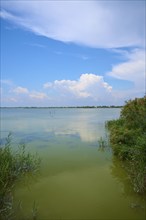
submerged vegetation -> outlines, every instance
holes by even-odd
[[[14,152],[12,149],[11,134],[9,134],[4,145],[5,146],[0,146],[0,219],[13,219],[15,215],[15,213],[13,205],[13,192],[16,182],[21,179],[25,176],[29,174],[34,175],[39,169],[40,164],[40,160],[37,155],[33,155],[29,153],[26,152],[25,146],[24,144],[19,146],[18,147],[17,151]]]
[[[107,125],[110,131],[110,141],[113,151],[114,154],[123,161],[124,166],[128,173],[130,179],[133,185],[134,191],[139,192],[137,193],[142,193],[146,192],[146,97],[142,98],[137,98],[134,100],[127,101],[121,112],[120,118],[117,120],[113,120],[108,122]]]

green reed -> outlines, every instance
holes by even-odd
[[[29,174],[33,175],[38,172],[40,164],[40,159],[37,155],[33,155],[29,153],[26,152],[26,148],[24,144],[22,144],[18,146],[16,151],[15,152],[12,148],[12,138],[11,134],[9,134],[4,145],[0,145],[0,219],[13,219],[14,214],[13,203],[13,190],[16,183],[19,180],[26,175]]]

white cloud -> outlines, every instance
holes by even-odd
[[[126,54],[126,56],[128,60],[124,62],[117,65],[113,66],[112,71],[107,73],[107,75],[118,79],[131,81],[132,82],[134,83],[134,88],[135,92],[140,92],[144,94],[145,87],[146,82],[146,78],[145,74],[146,70],[145,65],[145,51],[141,49],[135,49],[131,52]]]
[[[49,98],[44,92],[30,90],[29,92],[28,88],[27,88],[20,86],[14,86],[14,84],[11,80],[10,82],[11,82],[10,84],[8,80],[2,80],[3,84],[5,85],[6,84],[8,88],[6,88],[3,86],[1,89],[1,98],[2,106],[38,106],[41,104],[44,106],[48,104],[46,101],[50,99]],[[41,103],[40,102],[41,100]]]
[[[48,82],[44,84],[43,87],[44,89],[51,88],[52,87],[52,83]]]
[[[2,1],[2,6],[1,17],[9,20],[20,26],[25,28],[35,33],[46,37],[65,42],[71,42],[86,45],[92,47],[113,48],[127,46],[144,46],[145,36],[144,26],[145,24],[145,12],[144,1],[42,1]]]
[[[43,100],[47,98],[48,98],[46,94],[41,92],[38,92],[34,91],[36,92],[31,92],[29,95],[30,98],[34,99]]]
[[[25,94],[25,98],[29,99],[30,97],[32,101],[33,100],[43,100],[48,98],[47,94],[46,94],[42,92],[34,91],[30,91],[26,88],[19,86],[12,90],[12,92],[16,94],[17,94],[17,99],[18,97],[21,98],[21,95]]]
[[[53,89],[55,94],[58,94],[59,97],[66,97],[67,100],[71,99],[90,99],[93,101],[97,101],[102,99],[102,98],[106,99],[107,97],[111,92],[112,88],[108,83],[104,82],[103,76],[99,76],[91,73],[90,74],[86,73],[87,74],[82,74],[78,80],[56,80],[53,82],[52,83],[48,82],[44,84],[44,88],[51,92]]]
[[[13,91],[14,93],[19,94],[28,94],[29,92],[27,88],[21,87],[20,86],[16,87]]]
[[[144,50],[136,49],[125,55],[128,60],[122,63],[113,66],[112,70],[106,74],[106,76],[123,80],[127,80],[133,82],[134,87],[124,90],[114,89],[114,84],[112,89],[112,86],[106,82],[103,76],[102,76],[91,73],[82,74],[78,79],[74,80],[68,80],[64,79],[60,80],[56,80],[52,82],[46,82],[40,91],[36,90],[37,91],[29,90],[25,87],[19,86],[14,86],[12,81],[9,85],[9,81],[5,80],[3,82],[4,84],[2,88],[2,101],[5,105],[17,102],[16,105],[19,106],[70,106],[93,105],[119,105],[124,104],[124,101],[130,98],[139,97],[144,96],[145,76],[145,54]],[[5,82],[9,89],[5,88]]]

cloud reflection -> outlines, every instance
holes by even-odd
[[[106,133],[105,128],[105,121],[114,118],[119,115],[119,110],[115,110],[115,115],[113,111],[100,109],[41,109],[19,109],[18,111],[11,109],[11,113],[6,114],[1,123],[2,127],[2,130],[11,131],[15,134],[19,134],[24,137],[24,134],[27,137],[33,136],[34,141],[39,139],[44,140],[49,142],[51,137],[52,140],[60,136],[65,137],[67,136],[71,138],[80,138],[84,142],[94,142],[99,141],[100,137],[104,137]],[[52,116],[53,113],[53,118]]]

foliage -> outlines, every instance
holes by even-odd
[[[37,172],[40,164],[40,159],[36,156],[38,155],[31,155],[30,153],[26,153],[25,146],[26,145],[22,145],[18,146],[18,150],[16,152],[12,151],[11,142],[11,134],[9,134],[6,140],[6,144],[4,146],[0,146],[0,219],[10,219],[10,215],[12,215],[13,211],[13,198],[12,191],[17,181],[21,179],[24,175],[29,174],[33,174]]]
[[[107,125],[110,131],[110,142],[112,146],[114,154],[118,156],[122,161],[125,161],[125,167],[127,170],[130,178],[133,184],[134,188],[135,191],[138,192],[142,193],[146,191],[146,97],[142,98],[137,98],[134,100],[127,101],[121,112],[120,118],[117,120],[115,120],[107,122]]]

